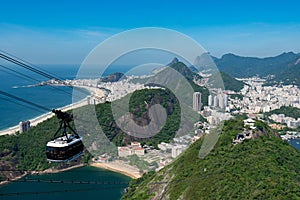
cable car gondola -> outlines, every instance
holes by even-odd
[[[47,143],[46,148],[46,152],[47,160],[51,162],[65,162],[73,160],[77,158],[83,154],[84,145],[83,144],[82,139],[74,130],[70,125],[69,123],[73,120],[73,115],[70,114],[62,111],[53,109],[52,112],[56,114],[57,118],[61,120],[59,129],[56,132],[53,139]],[[63,130],[61,136],[57,137],[56,138],[57,134],[62,130]],[[71,134],[67,134],[67,128],[71,129]]]

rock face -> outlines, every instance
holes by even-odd
[[[179,62],[178,58],[175,57],[167,66],[170,66],[175,64]]]
[[[123,73],[117,72],[115,73],[114,73],[101,79],[102,82],[116,82],[120,80],[121,79],[126,79],[126,77]]]

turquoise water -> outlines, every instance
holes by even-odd
[[[66,87],[52,87],[48,86],[30,87],[22,87],[39,83],[41,81],[50,80],[46,78],[23,69],[17,66],[7,66],[7,67],[32,78],[36,80],[30,79],[0,67],[0,90],[5,92],[22,98],[39,105],[49,108],[49,110],[62,107],[72,103],[72,88]],[[47,112],[47,111],[38,109],[29,105],[9,98],[2,95],[0,95],[0,130],[2,130],[17,125],[20,121],[34,118]],[[73,79],[77,76],[77,72],[79,68],[79,65],[57,65],[53,66],[48,65],[43,67],[43,71],[47,71],[48,74],[51,74],[60,79]],[[103,75],[105,76],[118,71],[124,73],[129,69],[128,65],[123,67],[113,67],[108,69]],[[100,78],[101,74],[96,72],[91,74],[94,76],[91,78]],[[82,99],[87,95],[83,93],[80,97],[76,96],[78,100]],[[82,78],[88,78],[87,76]]]
[[[0,187],[0,199],[11,200],[20,200],[18,199],[27,200],[61,200],[59,199],[68,200],[74,200],[91,199],[95,200],[100,199],[107,199],[109,200],[120,199],[130,180],[130,178],[121,174],[93,167],[87,166],[88,167],[83,167],[64,172],[54,174],[32,175],[24,177],[29,180],[32,179],[37,180],[38,178],[41,182],[14,182],[1,186]],[[90,185],[85,183],[79,184],[78,181],[92,181]],[[65,183],[49,183],[51,179],[53,181],[62,181]],[[96,180],[99,184],[94,184]]]
[[[8,72],[0,69],[0,78],[1,82],[0,86],[0,90],[8,93],[22,98],[39,105],[49,108],[49,109],[62,107],[71,103],[72,103],[72,88],[64,87],[59,87],[59,89],[47,86],[33,87],[21,87],[38,83],[38,81],[43,81],[48,80],[45,78],[13,66],[8,66],[12,69],[22,73],[37,80],[30,79],[19,75],[14,73],[6,73]],[[47,111],[35,108],[37,107],[28,106],[30,105],[9,98],[2,95],[0,95],[0,130],[16,125],[21,121],[30,119],[38,116],[47,112]],[[54,73],[61,78],[74,78],[77,72],[77,68],[72,66],[60,67],[54,67],[47,69],[52,72],[50,73]],[[82,98],[86,97],[82,94]]]

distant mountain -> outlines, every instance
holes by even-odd
[[[224,87],[227,90],[231,90],[237,92],[238,92],[244,87],[245,83],[242,81],[240,81],[232,77],[226,73],[224,72],[220,72],[221,77],[223,81]],[[213,74],[211,77],[211,79],[215,79],[214,77],[219,75],[217,74]]]
[[[194,77],[196,74],[188,67],[182,62],[181,62],[177,61],[179,62],[174,63],[171,65],[169,65],[169,66],[177,71],[184,76],[187,80],[192,81]]]
[[[193,80],[195,76],[197,79],[201,79],[202,77],[198,74],[195,73],[199,70],[197,70],[195,66],[196,66],[199,67],[208,68],[212,61],[211,58],[208,59],[207,55],[203,55],[198,57],[197,58],[194,66],[188,67],[183,63],[178,60],[177,58],[173,59],[169,66],[170,67],[176,70],[185,77],[189,81],[194,85]],[[223,81],[225,89],[228,90],[232,90],[237,92],[239,91],[243,88],[244,84],[242,81],[239,81],[234,78],[228,74],[224,72],[220,72],[221,77]],[[218,80],[218,74],[216,73],[211,76],[211,79],[216,80]],[[200,89],[199,85],[196,90],[202,92],[203,92],[203,88]],[[206,95],[204,95],[205,100],[206,99]],[[206,92],[203,93],[206,94]]]
[[[212,56],[208,53],[204,53],[201,55],[196,57],[195,61],[194,62],[194,67],[198,69],[198,71],[207,70],[208,68],[211,72],[212,69],[214,69],[215,63],[214,64],[215,57]]]
[[[219,58],[213,58],[216,64],[220,71],[223,71],[234,77],[249,77],[257,75],[262,76],[266,76],[271,74],[276,76],[278,76],[292,67],[297,63],[298,65],[299,61],[300,55],[292,52],[287,52],[289,53],[284,53],[274,57],[261,58],[251,57],[245,57],[239,56],[232,54],[226,54]]]
[[[279,82],[281,82],[286,85],[287,84],[293,84],[298,86],[299,88],[300,84],[300,64],[298,59],[294,64],[290,64],[287,68],[281,71],[281,73],[276,76],[275,77],[274,79],[270,80],[270,82],[274,81],[278,83]]]
[[[120,80],[122,77],[122,79],[126,79],[126,77],[123,73],[117,72],[116,72],[112,74],[102,78],[101,79],[102,82],[116,82]]]
[[[189,67],[192,72],[197,73],[198,71],[198,70],[195,66],[191,66]]]
[[[169,66],[170,66],[179,62],[178,58],[175,57],[169,64],[166,65]]]
[[[300,152],[286,142],[281,140],[267,125],[259,121],[256,125],[257,129],[253,131],[253,139],[245,141],[234,146],[231,141],[243,130],[243,121],[240,119],[233,119],[225,122],[222,133],[217,143],[212,151],[203,159],[199,158],[199,152],[203,141],[203,137],[193,144],[178,158],[174,162],[157,172],[150,172],[139,179],[132,181],[127,192],[122,199],[183,199],[187,200],[202,199],[300,199],[299,183],[300,177]],[[207,137],[212,134],[204,136]]]

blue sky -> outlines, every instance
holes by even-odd
[[[265,56],[274,56],[286,51],[300,52],[300,17],[299,10],[300,4],[296,1],[264,1],[260,0],[246,1],[186,1],[128,1],[72,1],[62,0],[36,1],[32,0],[22,1],[11,0],[1,2],[0,13],[0,49],[11,53],[34,63],[81,63],[87,54],[99,43],[112,35],[129,29],[143,27],[161,27],[173,29],[181,32],[193,38],[212,54],[216,56],[231,52],[239,55],[264,57]]]

